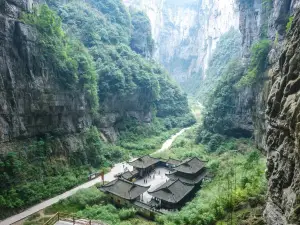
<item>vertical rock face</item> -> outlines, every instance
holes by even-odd
[[[193,74],[199,74],[205,76],[205,72],[208,66],[208,62],[220,36],[228,31],[232,27],[237,29],[239,24],[238,9],[235,4],[235,0],[224,1],[220,0],[185,0],[181,1],[167,0],[123,0],[125,4],[145,11],[150,19],[152,24],[153,34],[157,47],[155,56],[158,61],[162,63],[178,82],[183,82],[190,78]]]
[[[251,45],[260,39],[270,39],[272,46],[272,48],[269,54],[269,68],[279,60],[286,34],[286,25],[291,14],[296,11],[299,6],[299,0],[290,1],[292,0],[276,0],[272,1],[252,0],[245,1],[243,0],[238,0],[240,15],[240,30],[243,36],[243,57],[246,59],[250,57],[250,51]],[[265,114],[268,96],[271,88],[269,77],[266,73],[262,81],[255,86],[252,90],[251,96],[252,100],[252,119],[254,126],[254,136],[257,144],[260,148],[265,149],[266,137],[266,121]]]
[[[298,98],[300,87],[298,80],[300,67],[299,60],[300,55],[299,50],[299,29],[300,25],[298,13],[288,38],[286,41],[286,25],[290,16],[298,10],[300,1],[280,0],[272,1],[268,9],[260,0],[254,0],[252,1],[240,1],[240,29],[243,35],[243,53],[245,58],[249,57],[249,49],[252,44],[261,38],[267,38],[273,42],[273,47],[269,54],[269,76],[265,77],[264,81],[257,85],[253,90],[253,109],[252,114],[255,127],[255,137],[258,145],[266,150],[268,155],[268,166],[267,177],[269,181],[267,206],[265,212],[265,216],[267,220],[267,224],[273,225],[300,224],[299,218],[300,189],[299,144],[298,125],[299,103]]]
[[[267,142],[266,144],[268,152],[268,167],[267,176],[269,180],[268,199],[267,206],[265,212],[268,224],[273,225],[296,224],[300,224],[300,150],[300,125],[300,80],[299,76],[300,60],[300,12],[295,17],[292,27],[287,39],[283,52],[280,57],[279,63],[274,65],[270,73],[272,80],[272,88],[269,96],[266,114],[267,114]]]
[[[21,0],[2,0],[0,3],[0,143],[10,141],[17,138],[23,138],[58,132],[62,134],[76,133],[91,125],[91,118],[89,114],[90,109],[83,93],[79,90],[66,91],[60,84],[50,65],[44,65],[39,57],[40,52],[37,43],[37,33],[30,27],[24,24],[18,20],[21,11],[28,10],[32,7],[33,1]]]

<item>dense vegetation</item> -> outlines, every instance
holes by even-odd
[[[96,111],[98,107],[97,84],[97,77],[96,72],[92,58],[82,44],[76,40],[70,39],[63,30],[61,20],[56,14],[45,5],[35,9],[33,14],[23,14],[22,19],[24,22],[33,26],[38,30],[38,39],[42,54],[40,55],[42,62],[48,65],[56,65],[53,67],[54,73],[58,75],[59,83],[65,88],[69,88],[73,90],[84,90],[89,99],[92,110]]]
[[[84,218],[102,221],[112,225],[137,225],[141,224],[146,225],[153,225],[156,223],[148,222],[140,218],[135,218],[136,212],[133,208],[127,208],[119,209],[109,203],[109,201],[103,193],[99,191],[96,187],[93,187],[88,189],[79,191],[74,195],[50,207],[45,210],[45,216],[41,217],[39,213],[32,216],[25,223],[25,225],[43,225],[43,222],[52,215],[59,211],[60,212],[72,215],[76,218]]]
[[[250,63],[248,67],[248,71],[247,72],[236,85],[237,88],[242,88],[253,85],[254,83],[258,81],[258,78],[262,78],[265,71],[266,70],[267,56],[270,50],[270,42],[271,41],[263,39],[265,40],[261,40],[253,45],[251,48],[251,56]]]
[[[16,152],[10,152],[6,155],[0,155],[0,189],[0,200],[1,218],[7,214],[24,207],[38,202],[42,199],[45,199],[57,194],[61,193],[87,180],[88,174],[106,167],[110,166],[112,162],[116,162],[123,156],[121,150],[117,147],[106,145],[100,139],[99,134],[96,128],[92,128],[86,132],[71,138],[82,140],[85,145],[78,147],[77,151],[70,153],[61,151],[63,150],[58,147],[62,145],[59,138],[48,135],[44,138],[22,143],[23,148]]]
[[[258,80],[264,77],[267,64],[267,58],[270,48],[270,42],[264,39],[254,43],[251,49],[251,56],[249,65],[246,65],[236,58],[239,54],[238,48],[236,49],[224,58],[225,52],[230,52],[229,48],[234,42],[240,40],[238,36],[235,38],[229,33],[227,37],[218,44],[219,45],[211,61],[210,67],[207,72],[208,76],[206,83],[206,88],[201,89],[203,96],[199,96],[200,101],[204,97],[203,103],[204,101],[206,107],[203,125],[199,131],[198,137],[198,141],[204,143],[206,139],[211,139],[210,144],[213,152],[215,148],[215,143],[224,138],[223,136],[240,137],[251,137],[252,135],[251,129],[245,129],[240,125],[237,117],[244,115],[236,115],[243,112],[237,112],[242,107],[244,111],[251,110],[250,100],[251,96],[249,94],[254,84],[257,84]],[[243,96],[246,102],[242,103],[238,100],[238,96]],[[205,95],[203,90],[210,90]],[[210,79],[214,77],[214,81]],[[249,97],[246,99],[245,95]]]
[[[264,195],[266,188],[266,181],[264,175],[265,165],[265,161],[258,151],[253,147],[253,143],[247,139],[224,139],[220,141],[215,153],[209,153],[210,149],[209,145],[199,145],[194,142],[197,135],[197,127],[185,133],[185,136],[177,139],[169,151],[158,155],[166,158],[170,157],[178,159],[182,159],[196,156],[209,161],[208,165],[210,173],[213,177],[211,180],[207,180],[194,199],[184,207],[181,211],[157,218],[158,224],[175,225],[194,225],[229,224],[233,225],[246,224],[263,224],[262,214],[264,202]]]
[[[237,89],[235,88],[235,84],[239,81],[243,74],[244,68],[241,62],[237,60],[229,63],[223,73],[221,78],[212,92],[209,97],[204,120],[204,125],[205,129],[212,133],[217,133],[225,135],[229,135],[233,136],[240,135],[244,134],[239,130],[236,131],[236,135],[232,129],[236,122],[233,116],[235,112],[236,106],[236,97],[239,93]]]
[[[133,51],[134,50],[143,55],[142,49],[147,52],[151,52],[153,47],[153,42],[151,38],[151,27],[149,23],[149,19],[142,13],[132,11],[132,19],[120,1],[112,0],[101,1],[103,2],[93,1],[89,3],[84,3],[77,1],[73,1],[65,5],[61,5],[53,7],[59,14],[69,34],[79,39],[89,50],[94,59],[96,68],[99,78],[98,84],[99,90],[100,106],[102,110],[117,110],[122,112],[126,108],[109,109],[108,102],[117,95],[120,100],[119,106],[133,96],[139,96],[140,105],[138,110],[148,110],[157,108],[158,116],[181,116],[188,113],[187,100],[177,85],[172,82],[167,74],[161,67],[150,60],[147,60],[140,55]],[[147,44],[147,50],[140,45]],[[120,24],[127,27],[119,29]],[[166,102],[170,106],[167,110]],[[139,36],[142,32],[144,36]],[[132,32],[128,27],[133,29]],[[132,106],[131,111],[134,110]]]

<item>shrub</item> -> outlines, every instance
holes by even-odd
[[[294,16],[290,16],[289,19],[289,20],[286,26],[286,33],[288,33],[291,29],[294,18]]]
[[[132,208],[133,209],[121,209],[119,213],[119,216],[121,220],[127,220],[134,217],[136,213],[136,210]]]
[[[209,142],[208,143],[208,151],[213,152],[217,150],[220,145],[221,145],[225,138],[221,135],[217,134],[213,134],[215,135],[212,135]]]
[[[241,88],[253,85],[257,80],[257,79],[265,70],[266,66],[267,58],[270,48],[270,41],[268,40],[260,40],[260,41],[254,44],[251,49],[251,55],[250,64],[247,72],[240,80],[235,86],[238,88]]]

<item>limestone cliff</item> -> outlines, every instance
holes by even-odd
[[[299,98],[300,90],[299,65],[300,54],[299,50],[300,32],[300,12],[298,12],[295,18],[279,61],[271,68],[270,75],[272,82],[272,88],[269,96],[266,114],[267,114],[267,140],[266,145],[268,153],[268,167],[267,176],[269,180],[268,199],[267,206],[265,212],[268,224],[276,225],[295,224],[300,224],[300,170],[299,121],[299,115],[300,103]]]
[[[125,4],[142,10],[146,12],[151,21],[152,25],[154,39],[156,43],[156,49],[155,58],[164,65],[176,80],[182,83],[190,79],[193,74],[198,74],[203,77],[208,66],[209,60],[216,46],[216,44],[221,35],[227,32],[231,27],[238,28],[238,9],[234,0],[227,1],[217,0],[210,1],[206,0],[186,0],[182,1],[166,0],[157,0],[153,1],[147,0],[124,0]]]
[[[299,1],[289,1],[281,0],[271,1],[251,0],[247,1],[239,0],[237,2],[239,6],[240,16],[240,23],[239,27],[243,37],[243,50],[242,52],[245,63],[250,56],[250,49],[253,44],[261,39],[269,39],[272,46],[268,59],[268,66],[269,68],[278,61],[286,35],[286,26],[289,16],[295,12],[299,5]],[[262,75],[262,82],[259,82],[251,88],[251,91],[247,90],[248,94],[245,94],[251,103],[248,107],[250,107],[251,111],[250,115],[252,118],[254,129],[254,136],[257,144],[260,148],[265,149],[266,133],[266,124],[265,113],[267,101],[271,86],[267,72]]]
[[[295,224],[300,224],[299,218],[299,152],[297,128],[298,120],[298,98],[299,86],[298,81],[299,69],[299,29],[300,25],[299,20],[300,16],[298,12],[289,34],[286,33],[286,25],[290,16],[296,13],[299,8],[299,1],[293,1],[277,0],[268,2],[264,2],[257,0],[239,1],[240,13],[240,29],[243,35],[243,55],[246,60],[249,56],[249,49],[252,44],[258,40],[264,38],[271,40],[272,44],[272,48],[269,54],[268,61],[269,73],[264,76],[261,82],[252,87],[252,94],[248,97],[252,98],[252,118],[255,130],[254,134],[257,143],[261,148],[265,149],[268,155],[268,166],[267,177],[269,181],[267,205],[265,212],[265,216],[268,224],[272,225]]]
[[[0,45],[0,105],[0,143],[11,141],[15,139],[31,137],[48,133],[70,134],[79,132],[90,126],[92,122],[90,114],[90,109],[85,98],[85,94],[79,88],[75,91],[69,91],[64,89],[56,78],[52,65],[44,64],[39,58],[40,50],[37,44],[37,36],[36,31],[18,20],[21,11],[28,10],[32,7],[32,1],[22,0],[23,1],[12,0],[0,1]]]

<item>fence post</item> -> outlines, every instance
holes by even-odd
[[[73,217],[73,225],[75,225],[75,217]]]
[[[91,219],[89,222],[89,225],[91,225]]]
[[[57,216],[58,214],[58,222],[60,220],[60,216],[58,212]]]

